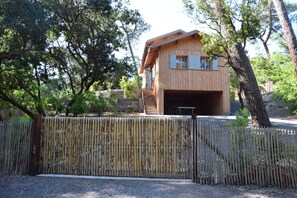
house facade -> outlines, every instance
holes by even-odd
[[[221,115],[230,113],[229,71],[227,66],[225,66],[223,58],[218,58],[211,61],[202,50],[203,46],[199,32],[196,30],[190,32],[186,32],[181,30],[179,30],[148,40],[146,43],[141,63],[140,72],[143,76],[143,82],[142,87],[145,92],[151,94],[155,102],[156,114],[167,115],[178,114],[179,110],[189,108],[194,110],[197,115]]]

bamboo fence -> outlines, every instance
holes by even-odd
[[[50,173],[107,176],[151,177],[166,178],[187,178],[191,177],[189,170],[190,134],[190,118],[159,118],[143,117],[121,118],[49,118],[43,118],[43,136],[41,156],[42,154],[42,163],[41,173]]]
[[[203,184],[257,185],[262,187],[273,186],[292,188],[297,188],[297,133],[295,129],[259,128],[238,128],[215,125],[207,122],[192,120],[192,124],[189,118],[139,117],[132,118],[43,118],[42,159],[41,173],[48,173],[114,176],[173,178],[192,178],[194,182]]]
[[[193,176],[194,182],[202,184],[220,184],[243,185],[257,185],[262,187],[273,186],[291,188],[297,188],[297,134],[296,129],[259,128],[237,128],[226,126],[218,126],[202,122],[198,122],[196,131],[193,138],[194,148],[193,161],[194,159]]]
[[[6,174],[20,174],[20,175],[29,173],[28,172],[29,160],[30,156],[31,142],[32,126],[32,122],[28,123],[18,123],[0,122],[0,171],[1,175]]]

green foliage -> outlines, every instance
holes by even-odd
[[[267,58],[261,57],[258,57],[251,59],[251,64],[259,85],[263,85],[268,82],[272,80],[270,72],[272,68],[271,67]]]
[[[229,122],[230,127],[231,126],[238,127],[247,127],[249,123],[249,112],[247,108],[245,108],[241,110],[236,112],[235,114],[236,116],[236,121],[233,121]]]
[[[293,104],[293,113],[297,113],[297,81],[295,76],[293,64],[289,54],[275,53],[269,59],[261,57],[255,58],[251,60],[252,66],[256,76],[258,82],[263,85],[267,82],[272,81],[274,82],[275,87],[273,91],[275,92],[276,96],[283,98],[284,100]]]
[[[25,116],[11,116],[9,122],[13,124],[18,123],[28,123],[32,121],[32,119],[27,115],[23,115]]]
[[[11,106],[8,102],[2,101],[0,99],[0,107],[1,111],[3,109],[10,109],[11,107]]]
[[[123,76],[120,82],[120,86],[123,91],[124,89],[124,93],[126,97],[126,98],[131,99],[135,99],[136,97],[136,92],[137,90],[140,86],[140,81],[138,77],[136,76],[135,76],[131,79],[129,79],[125,76]]]
[[[285,65],[282,67],[280,67],[280,76],[276,78],[277,80],[275,83],[275,90],[274,90],[278,96],[282,97],[286,101],[291,103],[294,105],[293,108],[293,113],[297,114],[297,82],[296,77],[294,71],[293,65],[291,62],[289,65]]]
[[[150,29],[150,25],[147,24],[142,17],[138,10],[133,10],[129,9],[125,6],[122,6],[122,7],[119,12],[119,17],[118,17],[121,24],[120,27],[122,31],[126,38],[125,41],[127,47],[128,47],[134,68],[134,74],[137,74],[137,64],[136,59],[137,59],[134,54],[132,46],[139,41],[139,37],[140,37],[142,33]]]
[[[236,91],[239,90],[240,86],[239,81],[236,74],[232,68],[230,68],[229,70],[229,74],[230,90],[230,95],[231,99],[235,100],[236,96]]]
[[[76,115],[89,111],[93,107],[101,110],[113,105],[105,99],[95,98],[89,93],[108,87],[119,87],[119,82],[122,76],[132,77],[136,70],[129,57],[121,59],[116,58],[115,52],[126,49],[127,42],[123,39],[125,34],[129,36],[131,42],[135,41],[148,27],[140,27],[146,24],[137,10],[131,10],[124,6],[125,1],[118,0],[114,1],[105,0],[99,1],[90,1],[84,0],[76,2],[72,0],[54,1],[2,0],[0,4],[0,84],[0,105],[6,107],[11,105],[20,109],[33,118],[35,113],[55,115],[62,113]],[[122,31],[125,24],[125,32]]]
[[[189,16],[193,18],[193,20],[201,24],[206,24],[212,29],[214,33],[210,33],[206,35],[202,35],[204,46],[203,51],[212,56],[215,54],[220,55],[229,51],[233,47],[239,43],[243,43],[245,45],[247,41],[256,38],[259,34],[261,26],[260,23],[260,19],[262,15],[262,11],[263,7],[267,5],[267,1],[255,1],[251,2],[245,0],[236,2],[232,1],[222,0],[199,0],[195,1],[191,0],[183,0],[184,6]],[[215,4],[221,8],[222,12],[214,12],[213,9]],[[227,25],[227,29],[223,30],[220,23],[218,21],[223,19],[223,23]],[[223,31],[227,32],[226,36],[222,36]]]
[[[107,111],[112,112],[112,111],[116,111],[117,107],[116,101],[114,95],[110,95],[109,97],[105,97],[101,95],[96,96],[96,94],[89,92],[87,92],[82,95],[78,95],[72,97],[75,97],[72,99],[76,102],[69,109],[69,113],[71,113],[75,116],[82,114],[89,113],[96,113],[100,116],[103,112]]]

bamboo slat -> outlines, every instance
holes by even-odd
[[[165,177],[184,178],[188,176],[188,147],[187,143],[189,123],[189,119],[163,118],[144,118],[44,118],[44,132],[44,148],[42,153],[43,163],[42,169],[44,173],[57,173],[78,174],[97,175],[112,176]]]
[[[31,146],[32,122],[26,123],[18,123],[0,122],[0,174],[15,174],[20,175],[28,173],[28,170]]]
[[[191,128],[189,118],[140,117],[130,118],[44,118],[43,125],[43,132],[42,169],[44,173],[58,173],[115,176],[188,178],[191,164],[189,159],[193,159],[194,166],[193,173],[194,181],[203,184],[226,184],[272,186],[296,188],[297,184],[297,134],[295,129],[246,129],[223,126],[218,127],[208,123],[198,122],[194,137],[196,144],[192,146],[194,151],[190,152],[190,136],[189,132]],[[5,147],[18,149],[22,148],[13,144],[9,145],[5,143],[0,145],[0,152]],[[15,139],[21,141],[21,137],[6,136],[0,133],[1,139]],[[189,158],[190,153],[197,153],[195,157]],[[8,156],[9,160],[14,157],[9,151]],[[19,152],[17,160],[22,156]],[[17,169],[22,169],[19,164]]]

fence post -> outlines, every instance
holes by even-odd
[[[40,159],[41,141],[41,135],[42,119],[42,115],[38,114],[36,115],[35,115],[33,123],[33,130],[31,140],[31,149],[30,154],[29,169],[28,174],[34,176],[40,173]]]
[[[264,132],[264,139],[265,161],[265,165],[266,173],[263,174],[267,177],[265,177],[264,185],[267,186],[273,181],[271,177],[272,165],[273,162],[270,160],[272,159],[271,154],[272,149],[270,148],[274,145],[272,141],[272,136],[269,130],[268,130],[264,128],[263,130]]]
[[[192,113],[192,127],[191,131],[192,147],[192,153],[191,151],[192,159],[192,182],[197,182],[197,117],[195,113]]]

